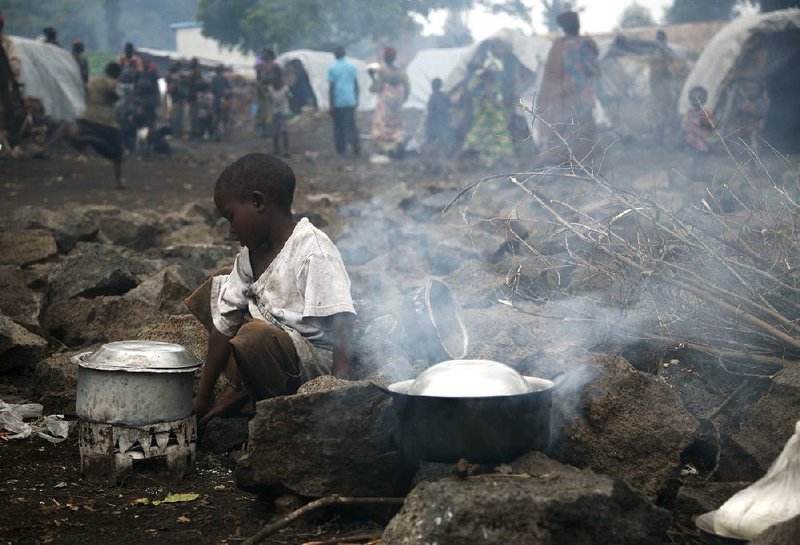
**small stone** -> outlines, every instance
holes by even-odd
[[[44,297],[42,293],[35,291],[28,287],[29,276],[26,271],[14,266],[0,266],[0,311],[4,314],[18,323],[33,331],[40,329],[39,318],[42,309]]]
[[[48,259],[58,253],[56,243],[50,231],[42,229],[25,229],[25,230],[0,233],[0,264],[13,265],[26,265]]]
[[[47,353],[48,344],[46,340],[30,332],[6,316],[0,314],[0,374],[15,368],[31,366]]]

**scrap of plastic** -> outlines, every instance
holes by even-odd
[[[35,435],[53,443],[58,443],[67,438],[69,431],[69,423],[63,419],[63,415],[54,415],[42,416],[43,406],[37,403],[21,404],[9,404],[0,400],[0,428],[10,434],[1,436],[4,440],[23,439],[35,434]],[[31,419],[36,419],[32,422],[24,422]]]
[[[800,514],[800,420],[795,425],[795,433],[789,440],[781,453],[764,477],[730,498],[720,507],[714,520],[715,530],[718,534],[749,539],[755,538],[770,526],[790,519]]]

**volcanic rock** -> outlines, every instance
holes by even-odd
[[[234,246],[209,244],[182,244],[180,245],[167,246],[163,251],[163,255],[168,258],[175,260],[188,262],[188,264],[208,270],[214,270],[219,267],[220,262],[227,261],[227,266],[231,267],[238,250]]]
[[[169,313],[181,313],[187,310],[183,300],[205,281],[206,275],[202,270],[182,264],[173,264],[148,277],[144,278],[141,283],[127,294],[128,298],[138,299],[154,307]]]
[[[788,365],[773,377],[771,385],[766,392],[748,411],[748,415],[737,432],[731,437],[730,442],[722,451],[718,472],[720,480],[749,480],[754,481],[762,477],[779,454],[794,432],[795,423],[800,419],[800,366]]]
[[[100,227],[96,223],[84,215],[71,210],[60,210],[56,211],[39,207],[23,206],[17,208],[6,218],[5,223],[9,229],[28,229],[37,228],[50,230],[54,237],[60,253],[68,253],[78,241],[89,241],[94,240]]]
[[[622,358],[595,355],[584,367],[577,366],[573,375],[567,374],[556,389],[554,397],[554,421],[561,426],[551,447],[552,455],[558,460],[582,467],[588,466],[594,470],[623,480],[651,497],[668,497],[677,492],[677,479],[681,461],[681,455],[690,444],[699,424],[685,408],[677,395],[666,384],[650,375],[636,370]]]
[[[0,314],[0,373],[16,368],[30,366],[46,354],[48,343],[42,338],[30,332],[5,315]]]
[[[201,437],[201,447],[205,450],[216,454],[220,454],[239,449],[248,441],[248,425],[249,421],[246,416],[238,416],[240,417],[222,418],[213,418],[206,424]]]
[[[123,246],[137,250],[144,250],[155,245],[158,233],[157,223],[155,219],[138,213],[112,206],[103,206],[94,205],[79,208],[89,219],[97,223],[99,227],[98,240],[110,244]]]
[[[75,400],[77,384],[78,365],[72,361],[73,357],[88,351],[95,351],[100,345],[94,345],[79,350],[59,352],[39,361],[34,368],[34,390],[40,397],[40,401],[48,406],[52,412],[72,413],[75,409]]]
[[[770,527],[757,537],[749,542],[750,545],[781,545],[796,544],[800,538],[800,515],[787,521]]]
[[[670,520],[669,513],[656,507],[646,498],[618,480],[558,463],[539,453],[531,453],[511,464],[511,472],[472,476],[466,479],[444,479],[420,484],[407,496],[402,509],[389,523],[381,540],[386,545],[404,545],[425,544],[452,545],[565,544],[576,545],[659,544],[663,542]]]
[[[26,271],[14,266],[0,266],[0,312],[29,329],[35,331],[39,330],[39,316],[42,309],[43,295],[29,288]]]
[[[674,512],[676,522],[687,527],[693,527],[694,517],[717,509],[732,496],[750,484],[749,482],[705,482],[699,483],[686,484],[680,487],[676,500]]]
[[[55,240],[49,230],[40,229],[24,229],[26,230],[13,231],[0,233],[0,264],[9,265],[25,265],[44,260],[58,253]]]
[[[289,492],[303,496],[320,497],[335,494],[351,496],[391,496],[403,488],[401,458],[392,441],[393,431],[390,396],[366,382],[347,382],[327,376],[315,379],[306,384],[297,395],[277,397],[258,402],[256,416],[250,423],[250,439],[247,452],[239,461],[236,468],[237,485],[248,490],[265,490],[274,493]]]
[[[199,321],[191,314],[181,314],[179,315],[169,315],[140,331],[137,338],[141,340],[149,340],[167,342],[183,345],[200,362],[205,361],[208,342],[208,333]]]
[[[139,275],[149,272],[149,267],[145,263],[126,257],[117,249],[102,244],[81,242],[76,245],[75,249],[54,268],[50,275],[50,299],[56,301],[69,299],[77,296],[90,297],[101,295],[121,295],[129,291],[137,285]]]
[[[43,324],[48,333],[68,346],[78,346],[82,344],[134,339],[145,326],[156,321],[163,316],[163,312],[141,301],[123,296],[99,296],[92,299],[80,298],[58,301],[47,308]]]

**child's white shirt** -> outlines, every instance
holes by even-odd
[[[312,225],[307,218],[303,218],[296,225],[292,234],[273,261],[259,278],[254,278],[247,248],[243,247],[237,256],[231,274],[213,277],[211,296],[211,311],[214,327],[224,335],[234,336],[242,324],[246,311],[255,319],[266,321],[284,329],[290,336],[299,357],[304,381],[330,372],[332,364],[333,333],[329,323],[321,319],[340,313],[355,313],[350,291],[350,280],[339,252],[327,235]]]

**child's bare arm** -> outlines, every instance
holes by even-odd
[[[232,338],[219,332],[214,326],[211,331],[208,344],[208,351],[205,364],[202,369],[198,392],[193,403],[193,409],[199,421],[208,412],[212,404],[213,390],[217,380],[226,367],[230,354],[230,345],[228,341]]]
[[[354,315],[350,313],[340,313],[332,316],[333,335],[334,339],[332,374],[339,378],[348,379],[350,374],[351,362],[351,347],[353,331]]]

